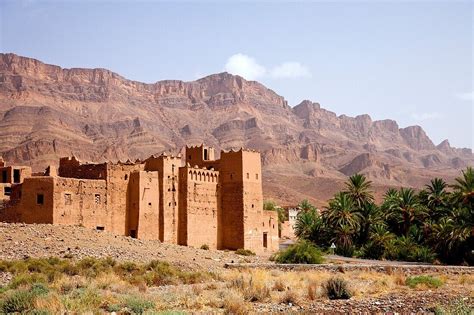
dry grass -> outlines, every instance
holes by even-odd
[[[3,288],[6,296],[19,291],[29,291],[37,281],[43,281],[43,285],[47,287],[46,293],[37,296],[28,310],[40,310],[55,314],[67,312],[88,313],[120,312],[131,307],[137,310],[146,309],[150,312],[167,310],[207,313],[223,312],[230,314],[246,314],[255,311],[255,306],[270,303],[275,304],[297,305],[303,307],[329,300],[324,293],[323,286],[326,281],[336,275],[347,282],[355,300],[381,296],[391,293],[403,293],[433,289],[419,285],[413,288],[406,285],[407,277],[402,273],[387,268],[385,272],[347,271],[343,273],[333,273],[326,271],[291,271],[252,269],[246,270],[227,270],[211,278],[206,276],[204,283],[196,283],[192,273],[177,271],[170,266],[157,263],[146,266],[130,264],[121,264],[111,266],[111,262],[90,261],[84,261],[79,269],[73,266],[56,264],[68,271],[58,274],[47,268],[43,270],[48,273],[44,278],[40,271],[31,273],[25,263],[11,264],[8,267],[21,273],[21,277],[15,280],[15,287]],[[439,290],[462,289],[474,296],[474,275],[433,275],[441,280],[444,284]],[[34,262],[33,270],[40,270],[45,267],[42,262]],[[160,285],[167,284],[166,286],[154,286],[154,281]],[[101,272],[103,267],[107,272]],[[2,296],[0,299],[0,312]],[[153,277],[147,278],[147,274]]]

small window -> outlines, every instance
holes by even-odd
[[[71,205],[72,203],[72,198],[71,194],[67,193],[63,195],[65,196],[64,197],[65,205]]]
[[[255,174],[255,179],[258,180],[259,176],[258,178],[258,174]]]
[[[39,205],[43,205],[44,203],[44,195],[42,194],[37,194],[37,204]]]
[[[6,196],[10,196],[11,194],[11,187],[4,187],[4,195]]]
[[[263,247],[266,248],[268,247],[268,235],[265,231],[263,234]]]
[[[128,178],[128,174],[125,174],[124,179],[125,180],[129,179]]]
[[[20,170],[18,169],[14,169],[13,172],[14,179],[13,182],[16,183],[20,183]]]
[[[275,229],[275,225],[273,223],[273,229]]]
[[[190,156],[189,154],[188,159],[191,160],[192,158],[191,154]]]
[[[105,229],[105,227],[103,226],[96,226],[96,230],[100,231],[104,231]]]
[[[147,204],[150,206],[152,206],[152,203],[150,202]]]
[[[3,170],[2,173],[2,183],[7,183],[7,180],[8,174],[6,170]]]
[[[94,197],[95,204],[100,204],[101,202],[101,198],[100,194],[95,194]]]
[[[246,175],[247,179],[251,178],[250,177],[248,172]]]
[[[252,204],[251,207],[254,208],[254,204]]]
[[[169,202],[169,206],[171,206],[171,202]]]
[[[232,181],[233,177],[233,174],[230,174],[230,178]]]

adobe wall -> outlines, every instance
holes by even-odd
[[[221,229],[222,241],[222,247],[228,249],[235,249],[244,248],[244,204],[244,199],[242,161],[242,151],[236,152],[231,151],[229,152],[221,152],[221,156],[219,172],[221,189],[222,225]]]
[[[182,165],[181,156],[168,156],[164,154],[158,157],[151,157],[145,161],[145,171],[158,171],[160,175],[159,178],[159,194],[160,215],[159,219],[160,225],[160,241],[169,243],[178,244],[178,212],[179,190],[179,169]]]
[[[129,197],[129,210],[127,219],[128,223],[128,233],[127,235],[141,239],[146,239],[155,240],[159,239],[159,175],[157,171],[150,172],[142,171],[136,171],[130,174]]]
[[[53,223],[54,195],[54,177],[30,177],[25,179],[21,185],[16,185],[12,192],[16,197],[12,196],[13,202],[11,208],[7,209],[8,213],[5,221],[9,221],[8,218],[15,218],[15,222],[28,223]],[[38,203],[38,195],[42,195],[42,203]]]
[[[74,157],[66,157],[60,159],[58,171],[58,175],[62,177],[74,178],[87,179],[107,179],[107,163],[95,164],[82,164]]]
[[[110,229],[108,222],[107,211],[107,200],[106,202],[107,189],[106,180],[97,180],[54,177],[53,214],[53,223],[60,225],[80,225],[91,229],[102,228],[106,230]],[[40,176],[34,179],[40,179]]]
[[[0,183],[11,183],[9,184],[18,183],[22,183],[26,177],[30,177],[32,175],[32,171],[31,167],[25,166],[2,166],[4,167],[0,167]],[[19,171],[19,175],[20,175],[17,181],[15,183],[14,176],[14,172],[15,170]]]
[[[117,164],[107,163],[107,168],[106,172],[107,176],[106,180],[107,188],[107,220],[106,224],[111,232],[122,235],[128,235],[129,232],[128,227],[128,223],[126,222],[129,196],[129,188],[130,174],[135,171],[139,171],[143,170],[144,166],[143,164],[125,164],[119,163]]]
[[[199,247],[205,244],[214,249],[220,248],[219,235],[219,224],[221,215],[220,210],[219,194],[218,190],[219,172],[196,168],[188,167],[183,167],[179,169],[180,182],[179,185],[179,193],[180,197],[179,204],[179,231],[178,244]]]

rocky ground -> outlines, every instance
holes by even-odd
[[[22,259],[28,257],[55,257],[78,258],[89,257],[102,258],[111,257],[120,261],[133,261],[144,262],[156,259],[166,261],[181,268],[213,271],[223,269],[225,263],[245,263],[251,262],[255,263],[268,261],[268,256],[243,256],[237,255],[232,252],[211,250],[202,250],[189,247],[166,244],[156,241],[141,240],[128,237],[115,235],[104,231],[97,231],[81,227],[69,226],[56,226],[45,224],[18,224],[0,223],[0,260],[9,260]]]
[[[448,308],[474,313],[474,271],[460,268],[458,272],[424,271],[442,280],[443,284],[440,288],[422,287],[411,288],[405,284],[405,280],[410,276],[410,272],[404,273],[402,269],[388,268],[386,264],[379,268],[347,268],[342,272],[340,268],[296,269],[283,270],[263,267],[269,265],[268,256],[239,256],[232,252],[196,249],[187,247],[165,244],[155,241],[144,241],[79,227],[42,225],[10,224],[0,223],[0,260],[20,260],[29,257],[60,257],[76,259],[87,257],[111,257],[118,261],[128,261],[145,262],[156,259],[165,261],[182,269],[200,271],[210,271],[219,276],[209,283],[141,288],[139,293],[126,288],[124,293],[136,292],[155,302],[157,311],[172,310],[196,313],[222,312],[242,314],[258,312],[281,313],[431,313],[442,308]],[[341,277],[347,281],[355,295],[349,300],[329,300],[321,289],[326,280],[334,276]],[[11,281],[12,275],[6,272],[0,272],[0,286],[5,286]],[[257,296],[262,294],[269,291],[262,300],[254,301],[247,296],[249,291],[254,291]],[[232,268],[225,268],[225,264],[239,264],[252,267]],[[358,260],[342,262],[351,266],[360,262]],[[101,291],[104,297],[111,296],[109,291]],[[315,288],[312,297],[309,291],[311,286]],[[277,289],[278,282],[282,288]],[[337,257],[329,257],[335,261]]]

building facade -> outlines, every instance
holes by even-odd
[[[263,210],[263,202],[260,153],[250,150],[222,151],[219,159],[215,158],[214,148],[202,146],[186,147],[185,157],[164,154],[141,161],[120,163],[83,164],[74,158],[60,158],[58,171],[49,166],[44,174],[32,176],[30,168],[8,168],[2,161],[0,171],[7,168],[6,181],[1,185],[9,185],[7,200],[0,212],[0,221],[13,222],[77,225],[142,239],[155,239],[168,243],[197,247],[207,244],[210,248],[235,250],[241,248],[257,252],[274,251],[278,249],[278,217],[276,212]]]

